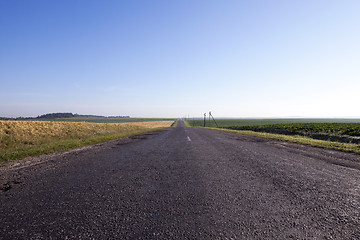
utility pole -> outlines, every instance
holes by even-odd
[[[208,124],[209,122],[208,126],[211,127],[211,119],[210,118],[211,112],[209,110],[209,117]]]
[[[211,110],[209,113],[209,118],[210,120],[210,115],[218,128],[218,125],[213,116],[211,113]]]
[[[206,113],[204,113],[204,128],[206,125]]]

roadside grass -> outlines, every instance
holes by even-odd
[[[189,121],[183,121],[185,126],[188,127],[192,127],[192,126]]]
[[[119,138],[156,130],[170,127],[174,121],[130,122],[132,123],[96,123],[74,122],[56,122],[34,121],[0,121],[0,162],[4,162],[29,156],[34,156],[46,153],[50,153],[61,150],[67,150],[73,148],[102,142]]]
[[[173,122],[171,126],[172,127],[176,128],[178,125],[178,120],[177,120]]]
[[[235,130],[220,128],[207,128],[215,130],[235,133],[243,135],[259,137],[269,139],[300,144],[329,149],[353,153],[360,154],[360,144],[348,143],[335,142],[315,139],[303,136],[296,135],[294,136],[290,135],[276,134],[272,133],[258,132],[246,130]]]

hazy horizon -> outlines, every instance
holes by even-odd
[[[360,14],[360,2],[355,0],[343,1],[327,0],[311,1],[260,0],[250,1],[154,1],[68,1],[0,1],[0,84],[0,117],[36,116],[48,113],[67,112],[92,115],[173,118],[188,116],[201,117],[204,112],[212,111],[213,115],[219,118],[304,118],[360,118],[360,109],[357,104],[360,87],[360,70],[358,64],[360,60]]]
[[[214,118],[219,119],[353,119],[360,120],[360,117],[346,117],[348,116],[342,117],[310,117],[292,116],[288,116],[278,117],[274,116],[264,117],[233,117],[219,116],[215,116],[212,114]],[[131,118],[169,118],[190,119],[203,119],[204,116],[189,116],[167,117],[147,117],[139,116],[117,115],[102,115],[96,114],[76,113],[72,113],[74,114],[81,115],[79,116],[84,115],[100,117],[110,117],[123,116],[127,116]],[[1,117],[8,118],[35,118],[42,115],[54,113],[56,112],[50,112],[48,113],[41,114],[34,116],[36,115],[28,116],[16,116],[12,117],[6,116],[0,116],[1,119]],[[206,113],[206,120],[210,116]]]

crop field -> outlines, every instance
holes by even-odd
[[[117,123],[138,122],[148,122],[169,121],[175,121],[175,119],[165,118],[115,118],[95,117],[74,117],[70,118],[66,118],[46,119],[47,118],[41,119],[37,119],[37,121],[44,121],[65,122],[81,122],[100,123]]]
[[[296,143],[343,151],[356,153],[360,154],[360,119],[294,119],[215,119],[219,128],[225,131],[231,131],[242,134]],[[185,122],[188,126],[204,127],[204,119],[190,119]],[[205,124],[206,127],[216,128],[216,125],[214,121],[207,118]]]
[[[315,118],[311,119],[299,118],[291,118],[287,119],[215,119],[215,120],[219,127],[247,126],[264,125],[279,124],[302,123],[360,123],[360,119],[327,119]],[[204,127],[204,119],[191,119],[191,118],[187,120],[190,126],[199,127]],[[214,121],[207,118],[205,126],[208,127],[217,127]]]
[[[57,150],[63,150],[118,138],[157,129],[170,127],[174,121],[157,121],[139,122],[117,123],[97,123],[75,122],[32,121],[0,121],[0,162],[29,156],[40,155],[38,154],[53,152]]]
[[[294,123],[290,124],[275,124],[269,125],[247,126],[237,126],[227,127],[228,129],[239,130],[247,130],[259,132],[263,132],[279,134],[304,136],[317,139],[342,142],[353,143],[360,143],[360,123]]]

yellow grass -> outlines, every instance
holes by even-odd
[[[56,150],[70,148],[103,141],[147,131],[154,129],[170,127],[173,121],[136,122],[124,123],[98,123],[76,122],[63,122],[29,121],[0,121],[0,161],[8,160],[32,155],[36,155],[47,152],[52,152]]]

